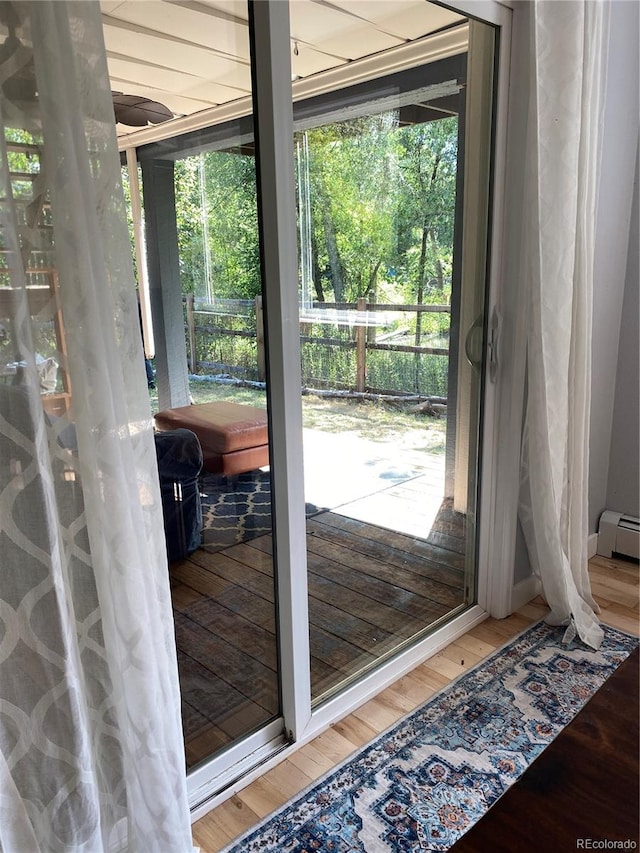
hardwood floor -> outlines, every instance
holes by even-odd
[[[342,720],[206,815],[192,826],[194,842],[205,853],[216,853],[241,833],[247,830],[372,738],[427,700],[438,690],[531,624],[546,614],[547,608],[542,600],[536,599],[505,620],[489,619],[477,626]],[[635,562],[597,557],[589,562],[594,596],[601,609],[601,621],[633,634],[639,635],[639,567]]]
[[[322,512],[307,520],[307,539],[312,698],[321,697],[464,603],[465,518],[444,502],[426,541],[332,512]],[[277,647],[271,535],[266,535],[220,550],[201,549],[170,567],[187,763],[190,768],[242,734],[261,726],[278,713]]]

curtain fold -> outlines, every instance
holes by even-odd
[[[114,120],[98,2],[39,1],[3,3],[0,9],[0,116],[2,120],[0,224],[0,554],[0,847],[6,853],[30,851],[192,851],[174,633],[156,460]]]
[[[577,634],[586,644],[598,649],[603,633],[597,617],[598,608],[591,595],[588,571],[588,470],[593,274],[597,190],[609,8],[607,0],[568,0],[556,3],[536,0],[528,5],[531,26],[530,67],[530,105],[526,156],[524,238],[522,285],[528,295],[527,390],[521,469],[520,518],[534,571],[539,577],[551,611],[547,622],[567,625],[566,642]]]

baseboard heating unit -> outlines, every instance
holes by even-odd
[[[597,554],[609,558],[615,553],[636,559],[640,559],[640,519],[629,516],[613,511],[605,510],[600,517],[598,535]]]

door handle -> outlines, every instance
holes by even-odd
[[[496,383],[499,363],[498,356],[498,346],[500,318],[496,307],[494,305],[489,326],[488,352],[489,360],[489,377],[491,382]]]
[[[468,330],[465,340],[465,354],[469,363],[475,370],[480,371],[482,367],[482,345],[475,344],[478,332],[482,333],[484,317],[483,311],[476,318]],[[487,347],[489,378],[491,382],[496,382],[498,369],[498,345],[500,318],[496,307],[494,307],[489,325]]]
[[[474,340],[477,336],[477,332],[482,333],[484,314],[482,311],[475,319],[469,329],[465,338],[464,347],[466,357],[469,363],[475,370],[480,371],[482,366],[482,352],[481,345],[478,349],[480,354],[474,354]]]

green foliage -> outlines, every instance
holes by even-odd
[[[26,147],[23,151],[8,151],[7,155],[9,170],[13,172],[30,173],[38,173],[40,170],[40,157],[37,153],[29,151]],[[9,142],[21,143],[26,146],[33,145],[42,145],[42,140],[40,136],[18,128],[5,128],[5,139]]]
[[[175,177],[176,213],[181,284],[183,294],[198,293],[198,284],[203,281],[204,260],[203,247],[203,223],[202,202],[199,179],[199,158],[193,157],[175,162]]]
[[[354,301],[368,293],[375,284],[378,270],[390,253],[394,237],[394,198],[393,163],[388,156],[389,136],[394,124],[387,114],[318,128],[307,132],[314,241],[319,248],[316,267],[325,269],[336,301]],[[298,174],[298,182],[305,177]]]
[[[457,153],[457,118],[401,127],[394,112],[314,128],[296,136],[298,190],[309,189],[314,275],[328,300],[353,302],[373,291],[380,301],[428,301],[446,303],[450,297]],[[261,289],[254,157],[229,148],[192,157],[176,162],[176,203],[182,290],[202,298],[253,298]],[[430,318],[427,333],[440,331],[441,319]]]
[[[457,162],[457,117],[401,127],[397,111],[317,127],[295,136],[300,231],[309,225],[299,250],[309,252],[315,294],[326,301],[355,302],[360,296],[380,302],[449,304],[450,300]],[[255,163],[252,153],[230,148],[187,158],[176,163],[175,184],[181,282],[183,293],[191,293],[204,302],[233,299],[251,300],[261,292]],[[367,355],[367,386],[380,390],[446,396],[447,358],[370,350]],[[198,333],[198,360],[223,366],[219,369],[254,379],[256,371],[256,338],[224,333],[219,319],[196,320],[209,326],[208,333]],[[303,383],[310,385],[343,388],[355,385],[355,350],[349,347],[303,342],[302,347]],[[448,313],[400,314],[385,331],[399,334],[398,342],[446,346],[450,318]],[[313,325],[304,330],[304,336],[352,339],[349,328]],[[241,332],[243,319],[223,318],[227,332]]]
[[[257,379],[257,342],[255,334],[256,323],[255,312],[250,304],[245,306],[237,306],[236,313],[223,314],[211,311],[195,311],[196,331],[196,350],[197,360],[202,364],[198,372],[216,374],[232,374],[240,378],[253,380]],[[190,342],[187,337],[187,350]]]
[[[447,396],[447,381],[448,359],[442,356],[421,355],[416,359],[415,354],[387,351],[367,351],[367,360],[366,388],[374,392],[403,394],[414,393],[426,396]],[[355,349],[309,343],[303,343],[301,348],[302,386],[314,388],[354,389],[356,380],[356,356]]]
[[[397,113],[387,113],[310,130],[298,138],[299,149],[304,151],[303,136],[308,144],[308,170],[312,208],[313,243],[316,249],[315,267],[325,279],[323,290],[337,301],[354,301],[372,291],[379,291],[379,301],[392,301],[391,294],[405,302],[426,301],[446,304],[450,296],[457,158],[457,121],[455,117],[402,127],[398,126]],[[298,181],[305,181],[305,170],[299,169]]]
[[[447,383],[448,359],[442,356],[421,354],[416,360],[415,354],[380,351],[374,351],[367,354],[367,387],[379,391],[388,391],[400,393],[414,393],[426,396],[447,396]]]
[[[254,157],[229,151],[216,151],[176,162],[175,176],[176,206],[178,222],[180,269],[183,293],[192,293],[204,299],[254,298],[261,290]]]
[[[356,359],[354,350],[338,347],[330,347],[321,344],[305,343],[301,347],[301,359],[302,383],[304,387],[319,388],[350,389],[355,388],[356,376]]]
[[[446,304],[450,297],[450,280],[452,263],[457,157],[457,119],[451,118],[422,125],[415,125],[404,128],[398,134],[398,149],[400,176],[402,191],[399,195],[397,221],[399,268],[403,273],[406,297],[421,297],[419,301]]]
[[[139,283],[137,264],[137,257],[135,249],[134,227],[131,200],[131,190],[128,169],[124,164],[121,168],[121,175],[127,220],[128,231],[131,248],[135,279],[137,286]],[[142,192],[142,184],[140,172],[140,167],[138,167],[138,181],[141,194]]]

